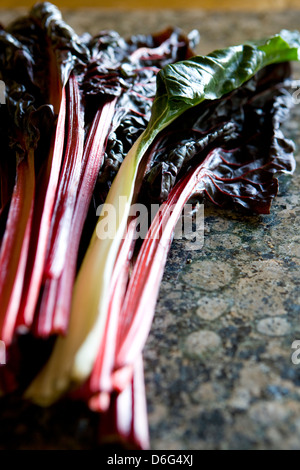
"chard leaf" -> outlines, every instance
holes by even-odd
[[[300,33],[296,31],[292,32],[284,30],[280,34],[267,39],[215,51],[206,56],[197,56],[188,60],[169,65],[159,72],[157,79],[157,93],[152,109],[152,115],[143,140],[151,140],[164,128],[187,110],[199,104],[205,100],[212,100],[217,99],[239,87],[264,67],[270,64],[300,59]]]
[[[286,89],[290,87],[289,79],[291,72],[290,63],[285,63],[269,65],[236,90],[217,100],[206,101],[188,111],[169,126],[166,132],[162,132],[151,153],[148,166],[143,185],[143,200],[162,203],[167,197],[175,183],[188,169],[192,165],[198,164],[213,148],[220,147],[226,152],[226,160],[234,158],[234,163],[243,164],[255,161],[257,170],[274,161],[274,173],[289,172],[293,171],[293,146],[283,138],[279,129],[281,123],[286,120],[293,103],[292,94]],[[269,200],[276,195],[276,187],[272,172],[268,172],[269,178],[272,182],[273,192],[268,194]],[[236,178],[234,167],[230,170],[224,168],[223,177]],[[248,198],[250,211],[254,211],[253,196]],[[220,201],[223,206],[227,198],[223,192]],[[260,199],[264,199],[263,190],[259,187],[257,192],[261,191]],[[235,179],[233,185],[237,184]],[[219,176],[222,177],[222,170]]]

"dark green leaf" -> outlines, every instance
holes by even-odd
[[[279,34],[267,39],[215,51],[206,56],[196,56],[188,60],[166,66],[157,76],[157,94],[153,105],[151,118],[141,145],[143,148],[148,140],[152,141],[160,131],[188,109],[199,104],[203,101],[217,99],[239,87],[265,66],[274,63],[296,60],[300,60],[300,33],[296,31],[292,32],[284,30]]]

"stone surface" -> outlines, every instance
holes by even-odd
[[[175,241],[170,254],[164,277],[151,333],[144,352],[146,384],[152,449],[300,449],[300,366],[291,362],[292,342],[300,338],[299,210],[300,172],[298,168],[293,176],[281,179],[280,191],[270,215],[245,217],[238,214],[205,207],[205,236],[203,249],[194,251],[185,250],[182,241]],[[201,34],[201,42],[197,52],[206,53],[213,49],[278,32],[281,28],[299,29],[300,12],[262,13],[252,14],[192,11],[135,12],[83,11],[65,11],[65,18],[80,32],[112,28],[123,34],[154,32],[168,25],[177,25],[187,32],[197,27]],[[15,403],[19,414],[17,426],[11,419],[12,413],[3,401],[0,408],[0,441],[3,447],[20,448],[92,448],[96,446],[97,424],[94,416],[80,409],[75,418],[71,405],[44,411]],[[285,127],[288,134],[297,144],[297,159],[299,164],[300,133],[299,129],[300,105],[296,105]],[[1,21],[7,22],[12,12],[2,12]],[[299,65],[294,72],[300,76]]]
[[[200,330],[190,334],[186,339],[185,344],[184,350],[188,356],[193,357],[199,358],[203,357],[207,354],[211,355],[216,350],[220,347],[221,343],[221,339],[219,335],[212,331],[206,330]]]

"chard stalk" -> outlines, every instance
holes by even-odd
[[[12,197],[5,231],[0,253],[0,263],[1,267],[0,278],[0,336],[7,346],[11,343],[15,327],[20,304],[26,266],[31,229],[35,189],[34,149],[30,149],[27,156],[18,163],[17,168],[16,182]]]
[[[72,220],[71,235],[68,247],[68,261],[65,265],[61,276],[58,282],[57,293],[56,306],[54,314],[52,332],[57,332],[65,335],[68,328],[72,297],[72,292],[76,271],[77,259],[80,240],[86,217],[99,171],[102,165],[107,137],[109,133],[115,109],[116,98],[104,104],[97,112],[91,127],[84,150],[82,168],[79,186],[77,193],[76,203]]]
[[[72,222],[80,177],[83,149],[84,128],[80,105],[80,98],[78,84],[75,76],[71,75],[67,87],[68,118],[67,131],[67,143],[56,197],[54,210],[51,223],[51,234],[49,238],[47,259],[44,272],[45,284],[39,308],[39,313],[37,317],[35,332],[38,336],[47,337],[52,333],[53,319],[55,312],[58,285],[61,274],[67,258],[68,240],[72,237],[71,232]]]
[[[35,233],[31,240],[31,246],[29,249],[29,256],[26,271],[22,301],[18,322],[30,327],[32,323],[40,289],[43,275],[49,234],[57,184],[60,170],[63,152],[65,127],[66,107],[65,87],[62,90],[62,98],[55,135],[53,139],[50,154],[46,171],[50,178],[41,179],[47,182],[44,197],[39,193],[36,201],[38,218],[35,221]]]
[[[144,450],[149,449],[150,445],[149,440],[149,435],[144,381],[143,360],[141,354],[135,363],[133,375],[126,388],[119,394],[113,396],[111,402],[109,410],[101,416],[100,427],[101,445],[114,444],[118,443],[129,449],[137,449]],[[97,402],[97,397],[94,397],[94,402]],[[101,401],[101,394],[99,398]]]
[[[30,245],[30,255],[26,270],[26,276],[21,309],[19,313],[19,323],[24,324],[28,327],[32,325],[42,283],[49,239],[51,231],[51,219],[55,207],[56,193],[58,187],[65,140],[66,96],[66,86],[72,72],[80,62],[81,66],[89,57],[88,51],[75,33],[62,19],[61,14],[55,6],[48,2],[35,4],[30,13],[30,20],[40,27],[46,44],[46,53],[49,75],[48,82],[47,99],[53,107],[55,114],[59,115],[55,135],[52,139],[51,146],[47,162],[39,179],[41,183],[37,188],[36,207],[34,214],[33,233]]]

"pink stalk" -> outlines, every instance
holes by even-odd
[[[27,156],[18,163],[16,180],[9,211],[8,218],[0,252],[0,264],[1,268],[0,275],[0,337],[8,346],[12,341],[19,309],[24,279],[25,269],[27,260],[29,243],[31,232],[35,187],[34,150],[30,149]]]
[[[72,292],[76,271],[77,259],[80,240],[86,217],[98,175],[103,162],[106,141],[109,133],[115,109],[116,99],[106,103],[97,112],[88,135],[84,150],[82,167],[80,180],[70,234],[71,236],[68,245],[68,259],[65,265],[58,283],[56,306],[52,328],[53,333],[65,334],[68,326],[72,296]]]
[[[58,278],[62,271],[63,266],[65,262],[72,219],[75,205],[81,170],[83,151],[84,129],[83,115],[81,111],[80,94],[77,80],[75,76],[70,75],[67,88],[68,92],[67,100],[68,104],[68,109],[67,113],[68,119],[68,126],[66,134],[67,143],[63,165],[57,193],[56,201],[52,220],[51,235],[50,239],[46,265],[46,276]]]
[[[137,359],[134,367],[133,384],[133,416],[131,434],[131,438],[137,447],[143,450],[146,450],[150,448],[150,440],[149,435],[148,420],[147,407],[145,385],[143,359],[141,354]]]
[[[46,174],[46,182],[42,176],[43,186],[46,187],[45,194],[37,192],[36,202],[38,210],[34,212],[34,219],[33,226],[35,230],[31,239],[31,243],[25,277],[22,302],[18,318],[18,324],[24,324],[29,327],[31,326],[42,282],[44,270],[47,247],[56,192],[63,153],[65,124],[66,110],[66,102],[65,89],[63,88],[62,93],[62,97],[55,136],[55,139],[48,160]]]
[[[182,178],[172,190],[167,200],[162,206],[153,221],[138,255],[129,284],[122,310],[120,323],[122,326],[116,358],[116,370],[114,374],[114,385],[116,390],[123,390],[127,385],[132,373],[132,366],[143,349],[150,330],[161,281],[174,229],[186,202],[194,193],[202,178],[206,173],[206,167],[214,156],[212,152],[196,169],[192,169],[186,176]]]
[[[68,112],[67,143],[65,153],[52,220],[50,239],[48,245],[48,252],[44,274],[45,280],[45,284],[42,295],[36,318],[35,333],[41,337],[46,337],[51,334],[59,279],[63,268],[66,262],[68,245],[71,235],[72,219],[74,211],[79,181],[82,162],[84,130],[84,126],[80,103],[80,96],[79,89],[76,77],[71,75],[68,82],[67,93]]]
[[[140,354],[135,363],[133,377],[124,390],[119,394],[113,394],[109,410],[101,416],[100,429],[101,443],[105,444],[112,443],[114,444],[119,443],[127,448],[145,450],[150,448],[148,425],[144,380],[143,363],[142,357]]]

